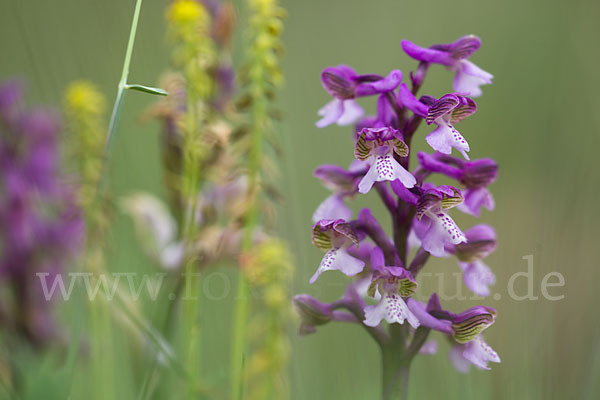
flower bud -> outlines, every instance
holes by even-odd
[[[453,336],[456,341],[457,342],[462,344],[470,341],[494,323],[496,312],[493,308],[481,306],[476,306],[460,314],[455,315],[452,320]]]
[[[493,159],[480,159],[464,163],[460,179],[461,183],[470,188],[487,186],[494,182],[498,173],[498,165]]]
[[[496,234],[493,228],[485,224],[481,224],[472,227],[464,233],[467,238],[467,242],[456,245],[455,250],[456,257],[461,261],[466,262],[472,262],[483,259],[495,250],[497,242],[496,241]]]
[[[320,302],[311,296],[304,294],[293,297],[293,304],[301,319],[301,322],[299,332],[302,335],[313,333],[316,331],[316,326],[324,325],[333,319],[333,312],[328,305]]]

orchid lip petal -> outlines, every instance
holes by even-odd
[[[416,316],[411,312],[401,296],[397,294],[385,294],[378,304],[365,307],[365,319],[363,322],[365,325],[374,327],[379,325],[383,319],[390,323],[396,323],[403,324],[406,319],[413,328],[420,326],[420,323]]]
[[[349,255],[345,249],[342,248],[338,249],[332,249],[327,252],[323,258],[316,272],[311,278],[309,282],[313,284],[323,272],[331,270],[338,270],[349,276],[353,276],[361,272],[365,266],[364,262]]]

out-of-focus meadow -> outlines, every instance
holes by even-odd
[[[394,1],[290,0],[282,2],[289,14],[285,22],[284,88],[279,103],[285,119],[277,128],[283,144],[280,185],[285,197],[279,208],[279,231],[290,243],[297,264],[292,293],[306,292],[333,301],[343,290],[341,274],[325,274],[314,288],[308,284],[322,254],[310,244],[311,214],[327,193],[311,172],[321,163],[348,165],[353,156],[348,128],[330,127],[321,131],[314,126],[317,110],[329,100],[319,81],[319,73],[326,65],[349,64],[360,73],[385,73],[396,67],[408,73],[417,63],[401,52],[400,40],[406,38],[423,45],[452,41],[469,32],[481,36],[483,44],[472,60],[494,75],[493,85],[485,87],[476,114],[461,124],[461,132],[469,140],[472,158],[492,157],[500,164],[500,177],[492,187],[497,210],[483,213],[481,220],[494,226],[498,233],[498,249],[488,260],[498,279],[491,297],[481,302],[499,310],[496,322],[485,336],[503,360],[489,371],[472,370],[466,376],[454,370],[446,355],[448,346],[440,336],[438,355],[418,357],[411,372],[410,394],[412,399],[596,399],[600,397],[600,315],[596,307],[600,285],[599,214],[596,208],[600,194],[600,164],[597,153],[600,145],[600,76],[597,71],[600,63],[600,3],[589,0],[561,1]],[[120,73],[134,2],[111,0],[18,1],[4,0],[0,6],[1,78],[22,77],[28,82],[30,102],[60,105],[66,85],[77,78],[95,82],[112,102]],[[291,399],[373,399],[379,395],[379,357],[377,347],[361,329],[329,324],[314,335],[293,338],[290,373]],[[160,173],[158,123],[140,120],[142,112],[155,99],[136,93],[128,93],[109,171],[109,184],[115,197],[141,189],[165,196]],[[225,278],[208,281],[206,289],[215,295],[201,306],[205,329],[203,366],[217,382],[229,372],[229,336],[218,333],[230,331],[235,268],[225,268]],[[131,81],[154,84],[168,65],[169,49],[165,39],[164,2],[148,1],[143,6],[131,70]],[[108,266],[111,271],[145,271],[154,268],[140,252],[130,219],[119,214],[111,230]],[[135,387],[136,361],[124,331],[116,331],[113,353],[105,358],[114,364],[119,399],[133,398],[139,389]],[[527,271],[526,255],[533,256],[533,291],[538,300],[511,300],[507,287],[512,274]],[[423,92],[437,97],[451,90],[449,72],[433,66]],[[460,272],[453,259],[439,259],[430,265],[431,272],[443,272],[449,297],[454,289],[452,272]],[[543,298],[540,287],[544,276],[552,271],[564,275],[565,287],[549,288],[550,295],[565,295],[555,302]],[[41,363],[25,354],[15,363],[31,364],[31,373],[52,379]],[[422,127],[412,142],[425,151],[424,133],[428,128]],[[528,291],[524,277],[516,279],[515,290],[520,296]],[[72,323],[67,304],[61,305],[64,325]],[[376,203],[373,195],[354,204],[356,208]],[[471,217],[459,216],[457,222],[466,226],[476,223]],[[160,307],[148,301],[143,308],[150,314]],[[423,283],[427,293],[437,286],[434,279]],[[453,310],[466,308],[451,300]],[[235,49],[240,50],[241,38],[237,35]]]

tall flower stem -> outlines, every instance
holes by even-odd
[[[261,162],[264,122],[267,117],[267,104],[262,94],[263,87],[258,83],[254,83],[253,93],[260,93],[253,103],[251,112],[252,118],[250,135],[251,139],[248,157],[249,191],[248,207],[246,211],[244,225],[244,233],[242,247],[242,254],[252,249],[254,232],[258,224],[258,205],[259,179]],[[247,323],[249,308],[249,285],[242,269],[239,274],[234,316],[234,326],[232,348],[231,388],[232,400],[243,399],[243,370],[244,354],[247,342]]]
[[[407,398],[410,361],[406,346],[407,327],[405,325],[391,324],[389,331],[391,340],[382,347],[382,400],[403,400]]]
[[[105,160],[103,164],[103,169],[106,170],[106,167],[110,159],[115,135],[120,116],[128,78],[131,60],[139,18],[142,2],[144,0],[137,0],[131,27],[124,61],[120,80],[118,84],[117,94],[111,115],[105,147]],[[103,187],[105,180],[105,171],[103,172],[101,179],[101,188]]]

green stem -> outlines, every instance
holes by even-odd
[[[128,41],[125,57],[120,80],[118,85],[118,89],[110,120],[105,147],[105,160],[101,167],[105,169],[109,162],[111,156],[114,139],[116,132],[116,128],[119,122],[125,91],[127,88],[127,81],[135,39],[139,18],[142,2],[144,0],[136,0],[136,5]],[[101,182],[100,186],[102,192],[105,182],[105,171],[101,175]]]
[[[259,185],[263,137],[263,133],[265,129],[265,122],[268,118],[266,96],[260,84],[261,77],[256,77],[255,83],[250,85],[250,93],[255,94],[250,112],[252,118],[250,131],[251,141],[248,156],[249,194],[248,207],[245,214],[244,227],[244,234],[242,248],[243,253],[250,251],[253,246],[254,231],[259,221],[258,195],[260,190]],[[249,285],[243,271],[240,269],[234,315],[234,326],[231,359],[231,400],[243,399],[244,386],[243,371],[244,357],[247,341],[247,323],[250,306],[249,299]]]
[[[406,349],[407,329],[406,325],[393,324],[389,325],[390,341],[381,347],[382,353],[382,400],[406,400],[408,391],[408,381],[410,364],[411,358]]]
[[[240,271],[238,281],[234,318],[234,328],[231,358],[231,400],[238,400],[243,398],[243,373],[245,349],[246,345],[247,327],[247,321],[249,310],[248,293],[249,295],[249,285],[242,271]]]

